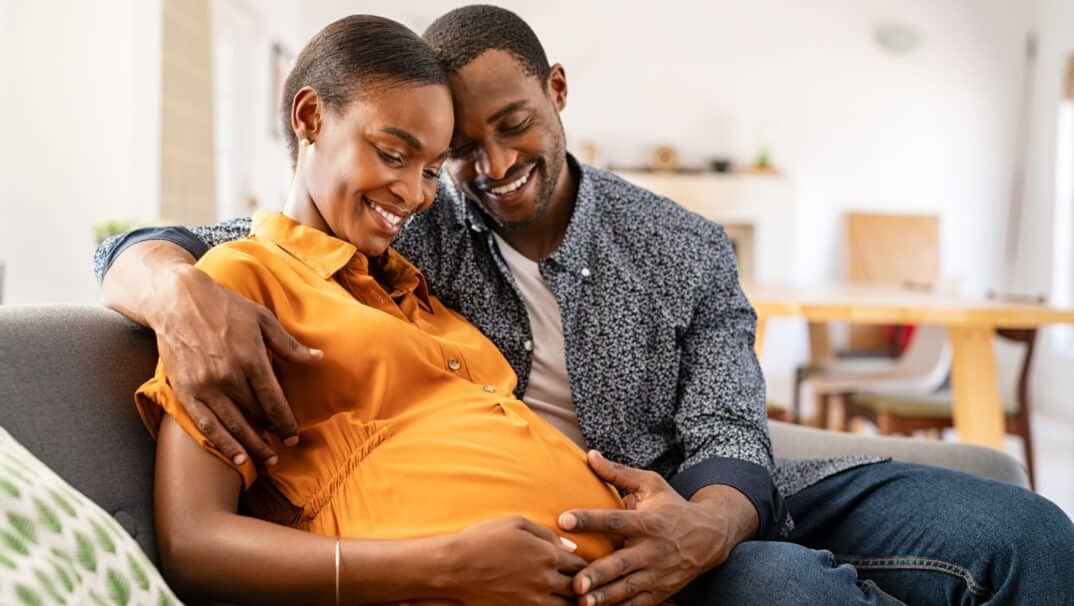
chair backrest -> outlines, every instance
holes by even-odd
[[[153,374],[157,356],[153,334],[110,311],[99,307],[58,305],[54,306],[0,306],[0,426],[68,482],[111,514],[138,542],[155,564],[157,557],[152,512],[152,484],[154,444],[139,418],[133,404],[134,389]]]
[[[941,326],[922,325],[917,327],[906,349],[895,362],[889,374],[903,376],[914,376],[920,385],[920,392],[927,393],[942,387],[950,372],[953,353],[946,328]]]
[[[887,214],[863,212],[848,212],[845,216],[845,278],[848,283],[921,288],[932,288],[937,285],[940,275],[940,240],[939,217],[932,215]],[[854,350],[885,350],[888,343],[882,326],[852,326],[849,335],[849,346]]]

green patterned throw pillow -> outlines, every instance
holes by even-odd
[[[136,543],[110,515],[70,486],[0,428],[0,604],[16,606],[88,605],[97,606],[179,606],[179,602]]]

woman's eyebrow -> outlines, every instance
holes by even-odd
[[[419,152],[423,147],[423,146],[420,140],[412,134],[398,127],[387,126],[380,129],[383,132],[394,136],[400,139]]]

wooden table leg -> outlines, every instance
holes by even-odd
[[[759,361],[762,357],[766,325],[766,317],[758,314],[757,319],[757,323],[755,333],[755,354]]]
[[[809,361],[811,365],[819,366],[832,360],[834,356],[830,341],[830,328],[828,322],[808,322],[808,332],[810,351],[810,357]]]
[[[993,346],[993,329],[989,327],[949,327],[948,332],[953,348],[952,375],[954,424],[962,441],[988,446],[999,449],[1003,449],[1004,427],[1004,416],[1000,394],[995,356]]]

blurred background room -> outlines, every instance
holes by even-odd
[[[908,433],[1000,446],[1024,462],[1032,452],[1034,488],[1074,515],[1074,281],[1074,3],[1069,0],[723,0],[660,3],[613,0],[498,1],[530,22],[553,61],[564,65],[571,91],[563,119],[570,151],[585,162],[608,168],[724,225],[736,245],[742,280],[762,319],[761,357],[774,418],[865,433]],[[321,26],[350,13],[374,13],[401,21],[419,32],[441,13],[464,2],[363,0],[0,0],[0,304],[97,303],[91,260],[96,244],[105,236],[145,224],[203,224],[282,206],[289,183],[288,157],[277,120],[280,88],[296,52]],[[1003,405],[1005,422],[977,421],[971,401]]]

